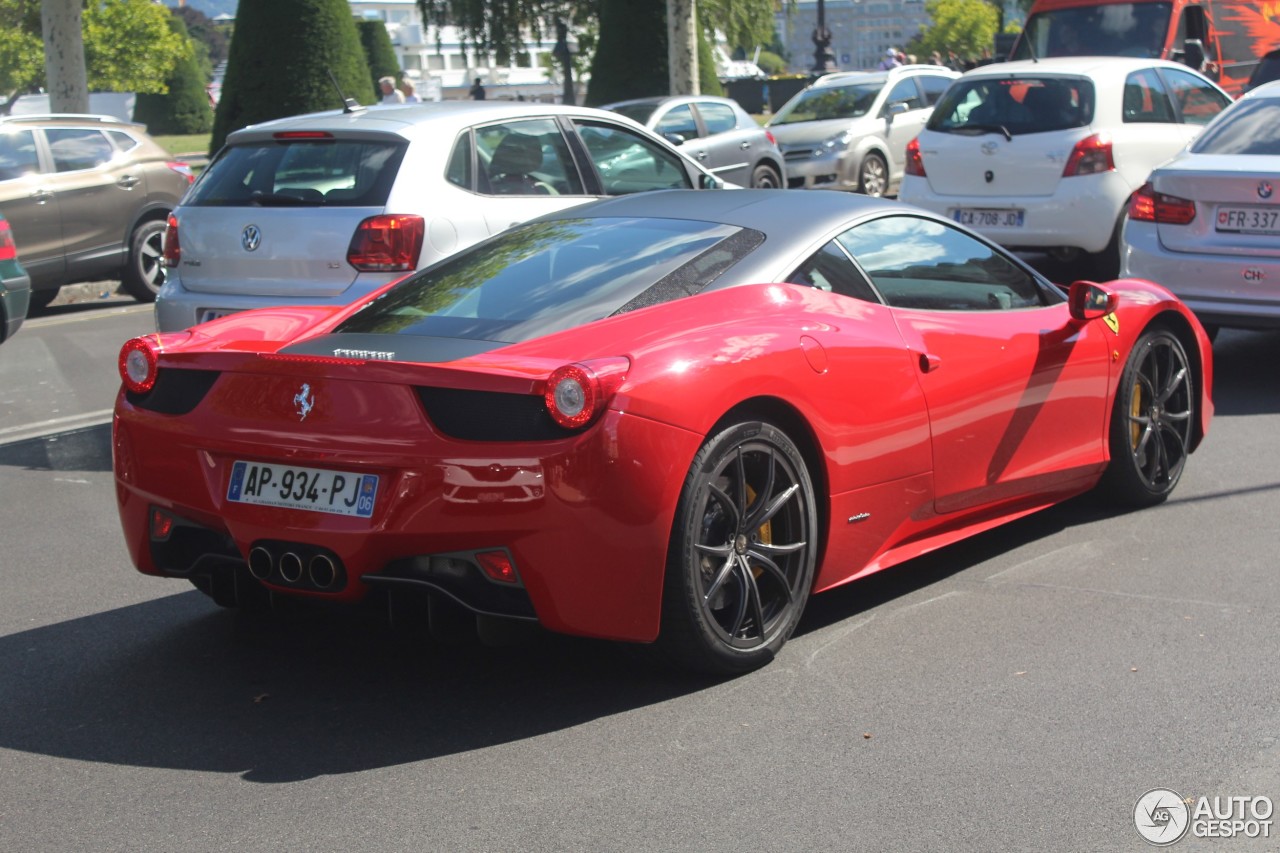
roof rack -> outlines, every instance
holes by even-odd
[[[72,120],[82,122],[93,122],[129,125],[133,123],[118,118],[114,116],[95,114],[57,113],[50,113],[46,114],[24,114],[0,116],[0,121],[60,120]]]

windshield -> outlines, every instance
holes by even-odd
[[[1112,3],[1039,12],[1029,18],[1010,58],[1015,59],[1092,55],[1146,57],[1157,58],[1162,56],[1169,32],[1172,4],[1165,2],[1150,3]]]
[[[1088,79],[1073,77],[1003,77],[958,80],[950,86],[939,101],[927,125],[930,130],[955,133],[998,133],[1010,136],[1082,127],[1091,123],[1094,109],[1094,87]]]
[[[1258,98],[1240,102],[1223,114],[1223,118],[1206,129],[1191,146],[1191,152],[1198,154],[1267,155],[1280,155],[1280,98]]]
[[[835,86],[821,86],[804,90],[780,109],[768,125],[782,125],[801,122],[860,117],[868,113],[885,82],[884,77],[867,81]]]
[[[487,341],[519,342],[584,324],[624,310],[696,293],[762,241],[763,235],[723,224],[686,220],[631,218],[557,220],[525,224],[452,257],[400,283],[335,329],[340,333],[409,334]],[[756,237],[750,241],[732,239],[741,232]]]

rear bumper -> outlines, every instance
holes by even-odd
[[[144,574],[183,577],[205,570],[246,570],[252,550],[264,546],[279,556],[290,550],[308,564],[317,553],[334,557],[342,579],[327,589],[306,581],[291,582],[272,571],[258,573],[261,584],[276,593],[347,602],[361,601],[371,587],[413,585],[444,593],[481,612],[535,619],[550,630],[613,639],[648,642],[657,637],[667,545],[679,490],[702,437],[678,428],[611,411],[580,436],[543,442],[455,442],[429,434],[422,443],[401,438],[357,452],[274,439],[269,446],[225,434],[191,434],[198,421],[141,411],[119,398],[112,439],[118,506],[125,538],[135,565]],[[378,474],[380,481],[373,517],[364,519],[227,501],[230,462],[242,458]],[[510,555],[531,611],[527,617],[509,595],[502,606],[487,604],[483,577],[465,577],[478,552],[503,551]],[[155,507],[199,528],[188,545],[176,551],[157,546],[149,521]],[[160,455],[141,448],[166,448]]]
[[[3,325],[0,329],[0,340],[6,340],[18,331],[28,314],[31,290],[29,276],[20,269],[15,272],[5,272],[0,275],[0,321]]]
[[[1203,324],[1256,329],[1280,328],[1280,259],[1226,254],[1171,252],[1160,244],[1156,226],[1150,223],[1129,221],[1123,231],[1122,275],[1152,280],[1172,291],[1193,311]]]

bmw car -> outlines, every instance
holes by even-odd
[[[535,219],[389,285],[352,305],[252,310],[179,332],[136,337],[122,346],[113,438],[119,512],[132,560],[143,574],[188,580],[222,606],[253,606],[262,599],[432,601],[427,614],[463,611],[482,623],[512,619],[571,634],[658,645],[670,657],[693,668],[733,674],[766,664],[792,635],[809,597],[1089,490],[1125,506],[1148,506],[1167,499],[1206,432],[1211,413],[1211,345],[1193,314],[1165,289],[1142,279],[1054,286],[1012,255],[946,218],[901,204],[842,193],[744,190],[730,193],[656,192],[597,202]]]

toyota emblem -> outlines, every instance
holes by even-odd
[[[980,149],[984,155],[994,155],[997,151],[999,146],[994,141],[986,141],[980,147]]]
[[[261,240],[261,232],[258,226],[251,224],[245,227],[242,233],[242,245],[246,251],[250,252],[254,251],[259,247]]]
[[[1273,186],[1271,182],[1267,181],[1260,181],[1257,187],[1257,194],[1262,199],[1269,199],[1273,193]]]

